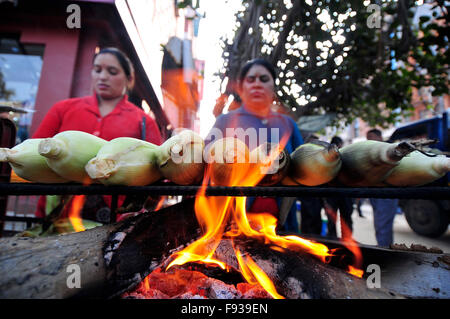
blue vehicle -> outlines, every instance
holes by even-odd
[[[450,200],[418,200],[408,199],[406,200],[400,200],[399,204],[405,215],[407,221],[412,230],[418,234],[429,237],[439,237],[447,231],[450,219]],[[439,150],[448,156],[450,149],[449,129],[450,131],[449,115],[448,110],[442,114],[443,115],[410,123],[395,130],[389,140],[391,142],[400,140],[420,138],[438,139],[438,143],[429,146]],[[450,186],[450,174],[448,174],[431,185],[435,186]]]

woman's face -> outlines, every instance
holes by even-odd
[[[242,100],[246,105],[250,107],[267,108],[272,104],[274,96],[274,80],[272,76],[268,70],[264,66],[258,65],[253,65],[249,70],[246,75],[242,81],[240,95]]]
[[[129,81],[124,71],[116,57],[112,54],[108,53],[99,54],[95,59],[92,71],[92,78],[95,91],[102,99],[114,99],[124,95]]]

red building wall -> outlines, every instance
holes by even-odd
[[[57,101],[70,97],[72,89],[72,81],[74,72],[80,34],[79,29],[68,29],[64,17],[34,16],[29,16],[25,14],[14,18],[15,23],[0,24],[0,32],[20,34],[20,43],[41,44],[45,46],[41,74],[39,82],[39,89],[37,93],[35,104],[35,111],[30,130],[31,136],[51,106]]]
[[[92,69],[91,67],[93,59],[95,54],[95,50],[98,45],[98,40],[97,36],[89,32],[85,32],[83,28],[81,30],[75,67],[73,78],[71,96],[75,97],[79,97],[88,95],[92,94],[93,90],[91,80],[90,82]]]
[[[29,42],[45,44],[43,63],[38,93],[36,99],[35,112],[30,130],[30,136],[35,131],[52,105],[58,101],[71,97],[72,81],[75,67],[76,55],[78,48],[79,33],[78,29],[71,30],[67,29],[63,31],[46,28],[40,29],[38,33],[33,34],[27,30],[23,30],[22,42]]]
[[[166,127],[169,122],[156,96],[151,82],[145,72],[121,18],[112,0],[98,1],[74,1],[80,6],[81,18],[81,28],[68,28],[67,19],[72,13],[67,11],[67,7],[72,1],[63,1],[43,0],[39,1],[27,0],[21,0],[17,6],[10,5],[5,6],[0,2],[0,33],[19,35],[20,42],[44,45],[44,51],[39,86],[35,101],[35,111],[29,132],[30,136],[34,133],[48,111],[56,102],[67,98],[83,96],[92,94],[91,77],[92,61],[97,47],[103,47],[112,46],[117,47],[127,53],[135,67],[136,75],[136,83],[135,88],[130,96],[130,101],[141,107],[142,100],[146,100],[152,111],[159,119],[158,124],[161,132],[166,133]]]

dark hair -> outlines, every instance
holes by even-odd
[[[342,138],[339,137],[339,136],[335,136],[331,139],[330,144],[334,144],[338,146],[342,146],[343,145],[343,141]]]
[[[264,67],[268,70],[272,77],[275,82],[276,77],[276,73],[275,69],[271,63],[266,60],[260,58],[256,58],[245,63],[245,64],[241,69],[240,73],[239,74],[239,86],[241,86],[242,82],[246,75],[249,71],[254,65],[259,65]]]
[[[125,53],[118,49],[113,47],[107,47],[109,48],[104,48],[100,50],[97,54],[94,55],[94,60],[98,55],[108,53],[114,55],[123,69],[125,74],[129,79],[133,72],[134,71],[133,66],[130,60]]]
[[[315,140],[319,140],[319,137],[311,133],[311,134],[308,135],[304,140],[305,143],[308,143]]]
[[[382,134],[380,130],[378,129],[373,129],[369,130],[366,134],[366,136],[371,133],[372,134],[374,134],[380,137],[382,137]]]

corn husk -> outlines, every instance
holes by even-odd
[[[289,176],[285,176],[281,181],[281,184],[287,186],[298,186],[299,184]]]
[[[250,153],[248,148],[244,142],[237,138],[231,137],[227,137],[225,138],[219,139],[214,142],[207,148],[206,155],[206,162],[210,165],[209,170],[211,182],[212,185],[225,186],[247,186],[242,184],[243,179],[250,169],[249,154]]]
[[[347,186],[383,186],[383,182],[391,172],[393,168],[399,164],[401,159],[416,149],[412,145],[406,142],[394,143],[393,144],[379,141],[367,140],[347,145],[340,149],[342,161],[342,167],[337,177],[338,181]]]
[[[72,233],[76,231],[68,218],[61,218],[56,220],[44,231],[43,225],[39,224],[25,230],[15,235],[17,237],[29,237],[33,238],[40,237],[47,237],[56,235]],[[82,219],[81,222],[85,230],[91,229],[97,227],[102,226],[102,224],[97,222],[85,219]]]
[[[384,182],[389,185],[396,186],[419,186],[431,183],[442,177],[450,171],[450,159],[444,155],[440,155],[432,157],[425,155],[417,150],[402,158],[399,164],[391,172]]]
[[[0,148],[0,162],[8,162],[17,176],[28,181],[43,183],[64,183],[69,181],[60,176],[51,169],[48,165],[45,157],[41,156],[38,152],[39,143],[44,139],[28,139],[10,149],[8,148]]]
[[[299,184],[309,186],[316,186],[327,183],[336,177],[341,167],[341,159],[339,151],[336,145],[319,141],[301,145],[294,150],[291,154],[291,169],[289,175],[291,179]]]
[[[79,131],[65,131],[55,135],[53,138],[47,138],[40,142],[38,149],[39,154],[45,157],[49,167],[59,175],[71,181],[89,184],[93,182],[87,174],[84,168],[87,162],[95,156],[101,147],[107,143],[107,141],[91,134]]]
[[[190,130],[184,130],[179,133],[166,140],[158,149],[157,158],[158,168],[164,177],[179,185],[190,185],[199,183],[203,178],[204,168],[205,164],[203,160],[204,142],[202,138],[196,133]]]
[[[253,173],[258,175],[258,185],[263,186],[268,186],[278,184],[286,175],[288,171],[290,163],[290,156],[279,144],[266,142],[251,151],[249,155],[250,161],[252,164],[254,172]]]
[[[105,185],[116,185],[139,186],[149,185],[163,177],[157,168],[156,159],[156,155],[158,151],[158,147],[151,143],[138,139],[127,137],[121,137],[112,140],[105,144],[98,152],[97,156],[93,158],[86,164],[85,169],[90,178]]]
[[[53,225],[55,233],[60,234],[64,234],[76,232],[74,228],[72,223],[69,218],[59,218],[53,222]],[[86,230],[101,226],[102,226],[102,224],[98,222],[85,219],[81,219],[81,225],[82,223],[84,229]]]

